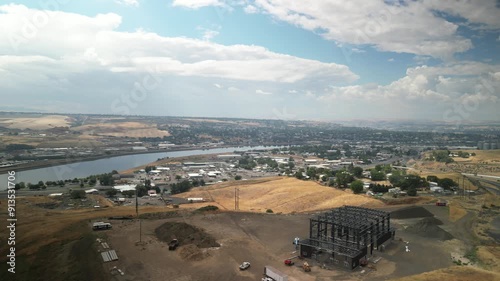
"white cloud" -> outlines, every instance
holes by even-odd
[[[116,0],[114,1],[122,5],[129,6],[133,6],[138,7],[139,5],[139,1],[137,0]]]
[[[224,6],[224,2],[220,0],[174,0],[172,4],[174,6],[181,6],[193,9],[197,9],[202,7],[213,6]]]
[[[267,92],[260,89],[257,89],[255,92],[255,93],[263,95],[272,95],[272,94],[271,92]]]
[[[205,27],[198,26],[197,29],[203,32],[202,37],[202,39],[206,41],[210,41],[219,34],[219,30],[221,29],[221,26],[214,26],[214,29],[205,28]]]
[[[500,118],[497,107],[500,90],[500,66],[477,62],[456,62],[433,66],[424,65],[408,69],[404,77],[386,85],[373,84],[353,85],[359,77],[344,65],[317,61],[274,52],[259,46],[239,45],[227,46],[204,40],[181,37],[167,37],[141,30],[130,32],[117,31],[123,19],[114,13],[100,14],[92,17],[59,11],[43,11],[48,20],[31,34],[24,34],[24,19],[32,19],[38,11],[19,5],[2,5],[0,11],[0,49],[0,98],[9,100],[1,109],[13,104],[21,104],[26,108],[56,111],[54,107],[39,101],[51,100],[63,112],[121,113],[174,115],[221,116],[220,108],[224,108],[223,115],[235,117],[273,117],[273,109],[285,106],[299,118],[336,117],[351,117],[359,114],[385,116],[404,113],[415,117],[441,115],[440,110],[454,102],[478,104],[478,108],[470,118]],[[147,94],[137,102],[130,102],[139,92],[137,85],[141,86]],[[129,110],[115,112],[112,106],[117,100]],[[311,6],[320,5],[312,1]],[[303,4],[296,2],[292,7]]]
[[[301,80],[322,77],[334,83],[354,82],[359,77],[350,71],[347,66],[333,63],[325,63],[272,52],[260,46],[238,45],[227,46],[201,40],[179,37],[165,37],[139,30],[135,32],[121,32],[115,30],[121,22],[121,17],[115,14],[107,14],[90,17],[64,12],[50,12],[48,24],[37,30],[36,35],[28,39],[22,38],[24,43],[13,49],[9,39],[22,35],[23,17],[31,18],[36,11],[19,5],[0,6],[0,11],[5,11],[0,16],[0,25],[11,31],[0,34],[0,53],[12,56],[40,56],[54,59],[46,71],[56,71],[60,69],[72,69],[76,71],[103,70],[122,73],[142,73],[153,69],[159,73],[186,76],[218,77],[240,80],[294,83]]]
[[[244,7],[244,11],[249,14],[253,14],[258,12],[258,9],[254,6],[252,5],[248,5]]]
[[[470,40],[457,35],[457,25],[435,15],[428,5],[421,2],[405,2],[405,5],[391,5],[381,1],[370,1],[358,0],[344,1],[340,0],[320,1],[295,1],[291,3],[285,0],[255,0],[255,5],[266,13],[278,19],[306,29],[317,32],[329,40],[356,45],[374,45],[378,50],[421,55],[430,55],[436,57],[444,58],[458,52],[463,52],[471,48],[472,44]]]
[[[394,58],[390,58],[389,57],[388,62],[394,62]]]

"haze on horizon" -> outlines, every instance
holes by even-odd
[[[473,1],[337,1],[227,0],[177,0],[164,2],[143,0],[93,0],[83,2],[53,1],[47,6],[44,2],[18,1],[0,4],[0,111],[23,111],[77,113],[289,119],[335,120],[386,119],[462,121],[500,120],[500,8],[497,0]]]

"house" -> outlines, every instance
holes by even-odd
[[[188,173],[188,178],[191,179],[200,179],[204,177],[198,173]]]
[[[98,192],[98,190],[94,188],[95,189],[90,189],[85,191],[86,194],[97,194]]]
[[[157,195],[156,190],[152,189],[154,190],[148,190],[148,195],[151,197],[156,197]]]
[[[120,192],[133,190],[134,192],[136,189],[136,185],[117,185],[112,187]]]
[[[444,192],[444,188],[437,186],[431,186],[430,188],[431,192],[442,193]]]

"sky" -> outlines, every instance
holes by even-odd
[[[431,120],[453,123],[475,121],[500,121],[500,0],[442,0],[438,1],[374,0],[313,0],[309,1],[281,0],[181,0],[165,1],[143,0],[96,0],[78,1],[58,0],[28,1],[2,1],[0,6],[0,111],[26,111],[68,113],[217,117],[328,121],[360,119],[409,120]]]

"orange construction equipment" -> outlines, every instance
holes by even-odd
[[[307,262],[304,262],[303,267],[304,271],[306,272],[310,272],[311,270],[311,268]]]

